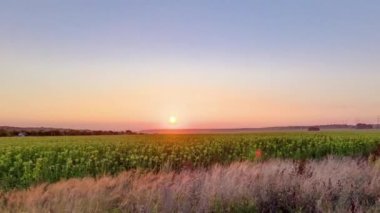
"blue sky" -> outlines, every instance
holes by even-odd
[[[1,1],[0,6],[0,94],[3,98],[0,108],[4,124],[25,125],[62,126],[86,128],[128,128],[137,129],[167,127],[167,118],[173,114],[178,115],[179,127],[231,127],[353,122],[374,122],[380,111],[380,74],[379,70],[380,56],[380,3],[371,1],[143,1]]]

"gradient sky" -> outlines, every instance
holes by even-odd
[[[44,126],[101,129],[131,129],[135,130],[172,127],[166,122],[171,114],[178,117],[177,128],[220,128],[367,122],[375,122],[380,110],[380,2],[351,0],[339,1],[316,0],[312,1],[148,1],[141,0],[125,1],[105,1],[55,0],[27,1],[1,0],[0,8],[0,125],[29,126]]]

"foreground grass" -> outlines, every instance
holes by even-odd
[[[365,161],[351,158],[329,158],[320,161],[314,160],[298,163],[288,160],[272,160],[260,163],[247,162],[235,163],[223,166],[216,165],[208,169],[184,170],[180,172],[164,171],[157,173],[149,173],[136,170],[125,172],[115,177],[72,179],[49,185],[40,185],[27,190],[7,192],[1,195],[0,202],[0,212],[7,212],[244,212],[276,212],[280,211],[287,212],[301,211],[306,212],[380,212],[380,162],[369,163]]]

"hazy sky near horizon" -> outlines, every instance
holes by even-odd
[[[375,122],[380,110],[380,2],[374,1],[215,1],[91,1],[65,0],[18,1],[2,0],[0,7],[0,125],[66,127],[100,129],[142,129],[176,127],[181,128],[219,128],[366,122]],[[167,121],[170,115],[178,116],[177,126],[170,126]]]

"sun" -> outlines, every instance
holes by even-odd
[[[169,123],[172,124],[176,124],[177,122],[177,117],[175,116],[170,116],[169,119]]]

